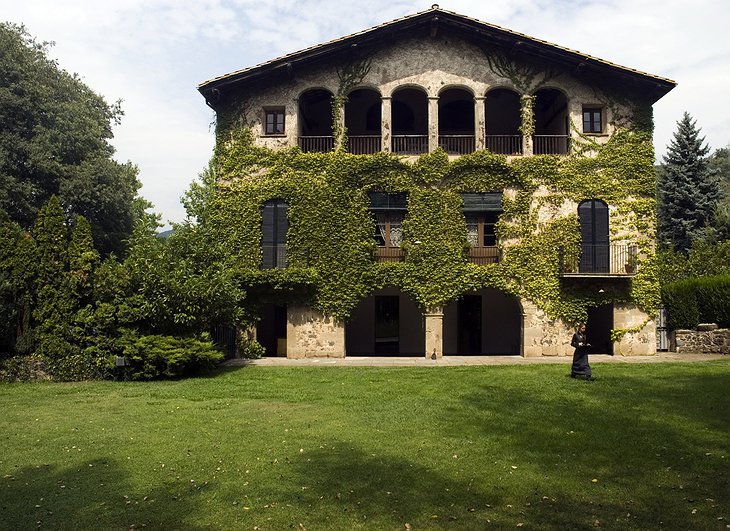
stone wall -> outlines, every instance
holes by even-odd
[[[330,317],[326,317],[320,311],[304,306],[292,306],[287,307],[287,344],[286,353],[288,358],[327,357],[345,357],[345,329],[342,323]]]
[[[716,328],[708,330],[677,330],[672,332],[670,350],[679,353],[702,353],[723,354],[730,355],[730,329],[721,329]]]

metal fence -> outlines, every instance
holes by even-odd
[[[560,249],[560,270],[562,274],[588,274],[611,275],[634,275],[637,269],[638,249],[636,245],[630,244],[606,244],[582,244],[573,249],[564,247]]]
[[[416,155],[426,153],[428,152],[428,135],[392,135],[392,152],[405,155]]]
[[[376,262],[401,262],[405,260],[405,252],[402,248],[398,247],[390,247],[380,246],[376,248],[374,255]]]
[[[287,267],[287,259],[286,244],[262,244],[263,260],[263,269],[281,269]]]
[[[470,262],[479,265],[485,265],[499,262],[499,249],[495,246],[488,246],[486,247],[471,247],[468,254]]]
[[[566,135],[533,135],[533,152],[535,155],[552,154],[556,154],[561,155],[568,154],[570,145],[570,138]]]
[[[523,137],[520,135],[485,135],[485,147],[494,154],[515,155],[521,155],[523,152]]]
[[[334,146],[334,138],[331,136],[300,136],[298,139],[299,148],[304,152],[328,152],[332,150]]]
[[[382,147],[381,135],[359,135],[357,136],[349,136],[347,140],[347,147],[349,153],[361,155],[364,154],[372,154],[381,151]]]
[[[475,139],[474,135],[438,135],[439,147],[450,154],[462,155],[472,153],[475,151]]]

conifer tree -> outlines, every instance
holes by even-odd
[[[709,149],[690,115],[685,112],[671,141],[659,172],[658,189],[658,236],[659,242],[685,252],[691,247],[694,239],[700,237],[713,220],[714,211],[720,194],[715,172],[710,169],[707,156]]]

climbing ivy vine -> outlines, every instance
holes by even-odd
[[[351,155],[340,150],[327,153],[303,153],[297,148],[275,151],[256,146],[250,129],[236,128],[221,132],[212,163],[218,184],[206,222],[230,250],[229,262],[249,284],[261,287],[261,297],[282,292],[339,319],[346,319],[364,297],[385,286],[397,286],[425,309],[438,308],[469,292],[492,286],[520,298],[529,299],[550,316],[572,324],[586,319],[587,308],[609,302],[630,302],[651,315],[660,303],[652,236],[655,229],[653,149],[650,134],[620,130],[603,145],[591,146],[592,155],[522,157],[509,162],[505,156],[480,151],[452,160],[441,150],[420,157],[412,163],[391,154]],[[587,198],[601,199],[611,206],[611,240],[632,242],[639,246],[639,272],[631,282],[600,290],[593,285],[573,286],[560,279],[560,248],[577,253],[580,235],[576,204]],[[502,254],[499,263],[483,266],[468,263],[466,229],[459,192],[504,192],[503,211],[496,228]],[[408,212],[403,224],[405,261],[398,263],[377,263],[373,260],[375,224],[368,203],[368,191],[408,193]],[[265,200],[281,198],[289,203],[288,269],[260,271],[261,208]]]

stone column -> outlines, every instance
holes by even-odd
[[[485,97],[480,97],[478,96],[474,98],[475,108],[475,149],[480,150],[485,149],[485,137],[486,131],[485,126],[486,122],[485,103]]]
[[[316,358],[323,357],[341,358],[345,356],[345,330],[344,323],[306,306],[294,305],[287,305],[287,327],[286,350],[287,358]]]
[[[439,359],[443,357],[443,307],[438,307],[433,309],[424,315],[425,319],[425,357],[428,359]]]
[[[392,104],[391,106],[392,98],[389,96],[381,96],[381,150],[384,152],[391,152],[391,147],[392,111]]]
[[[533,135],[523,135],[523,155],[528,156],[533,155],[534,151],[533,150]],[[522,110],[523,98],[521,98],[520,103],[520,111],[522,117]],[[533,116],[533,124],[534,122],[534,105],[532,110]],[[529,96],[529,94],[524,96]]]
[[[433,97],[429,95],[428,100],[428,148],[429,152],[435,151],[438,147],[438,133],[439,129],[438,122],[438,96]]]
[[[623,355],[652,355],[656,354],[657,339],[656,336],[656,323],[653,318],[648,320],[649,316],[633,304],[614,304],[613,321],[614,319],[613,327],[618,330],[642,327],[638,331],[625,333],[620,340],[614,343],[614,354]]]

